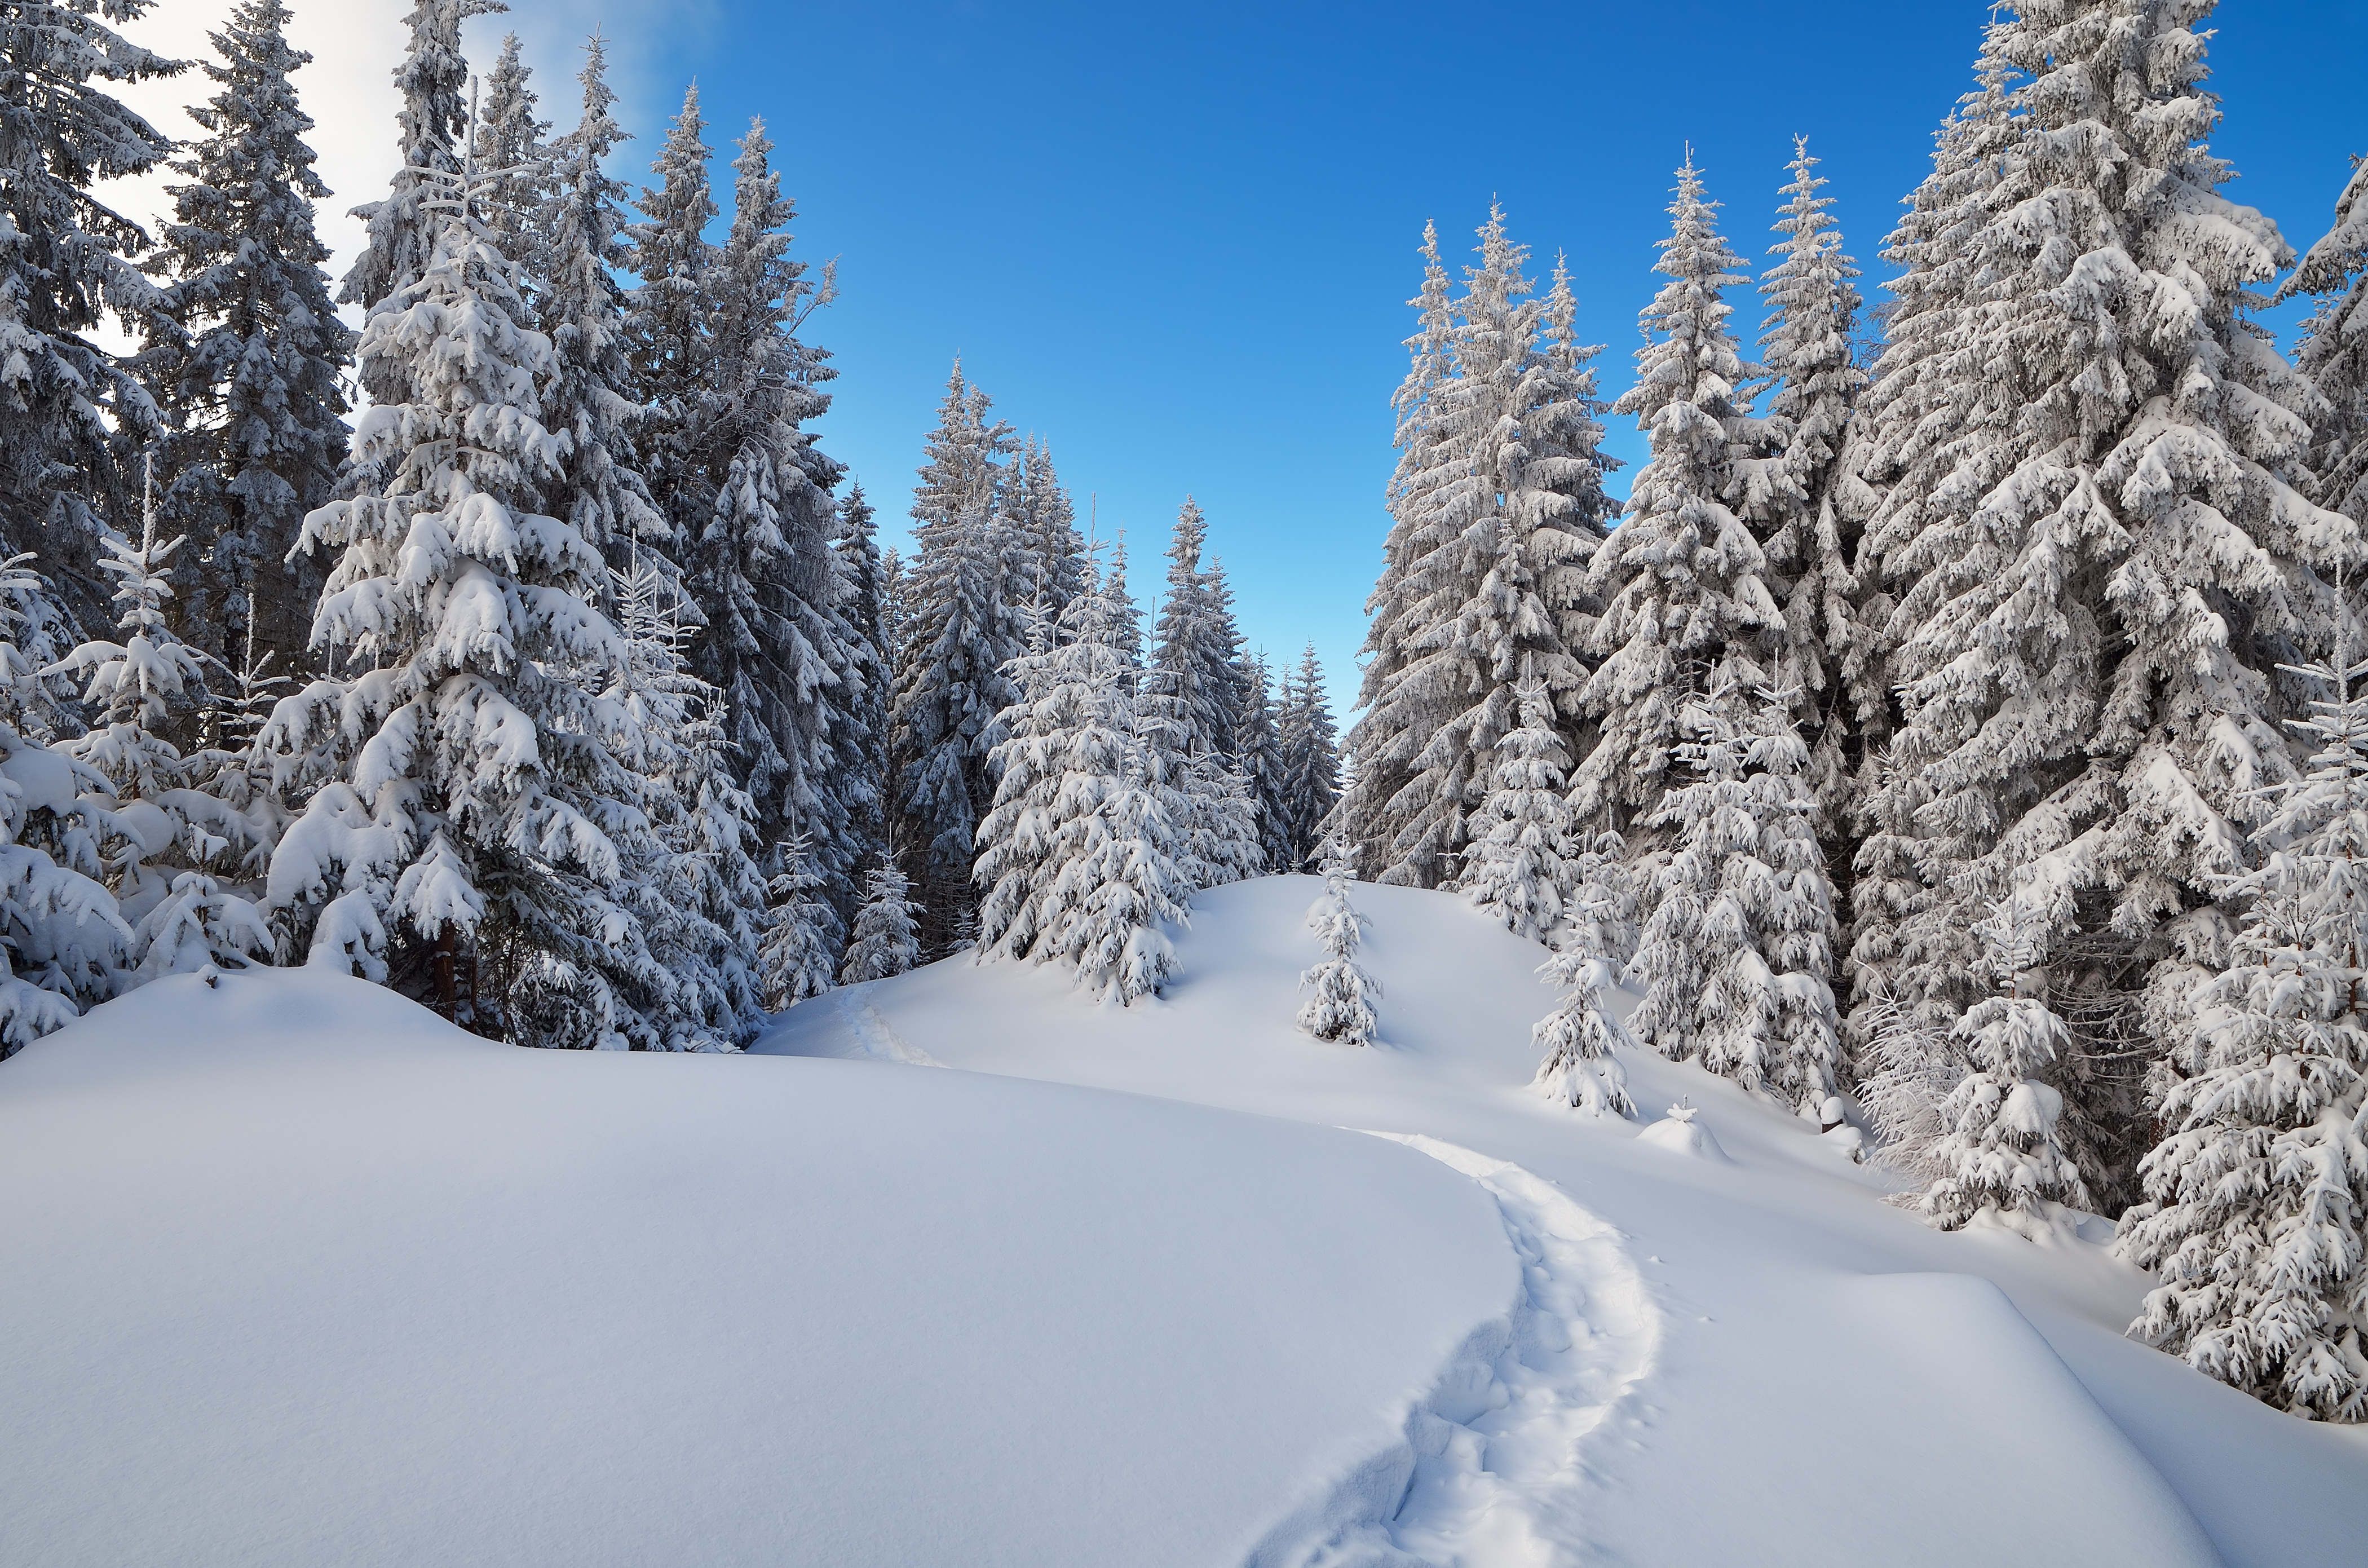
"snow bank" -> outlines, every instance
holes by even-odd
[[[130,1564],[1201,1564],[1239,1561],[1292,1498],[1402,1429],[1409,1399],[1522,1289],[1489,1195],[1429,1157],[1369,1137],[1130,1096],[873,1063],[528,1051],[484,1043],[362,982],[293,971],[160,982],[34,1045],[0,1071],[0,1563]]]

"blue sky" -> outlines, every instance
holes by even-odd
[[[1282,656],[1313,637],[1345,709],[1386,521],[1381,494],[1391,466],[1389,394],[1402,376],[1425,219],[1460,249],[1497,196],[1542,270],[1565,249],[1608,396],[1625,387],[1672,170],[1691,139],[1739,250],[1761,253],[1795,131],[1823,158],[1850,249],[1877,278],[1880,239],[1924,168],[1933,127],[1963,90],[1987,6],[1976,0],[1807,0],[1771,4],[1071,5],[952,0],[824,6],[711,0],[657,13],[575,0],[517,0],[515,21],[545,56],[545,107],[573,117],[556,28],[599,17],[627,47],[620,65],[639,140],[623,153],[637,178],[686,80],[698,76],[722,162],[751,113],[769,119],[807,259],[839,258],[842,299],[808,329],[842,370],[821,437],[899,528],[921,444],[954,354],[1017,426],[1044,435],[1083,515],[1095,494],[1104,534],[1123,526],[1138,562],[1156,553],[1187,492],[1206,509],[1253,644]],[[2243,174],[2228,194],[2270,212],[2299,247],[2323,231],[2354,151],[2368,152],[2368,99],[2356,87],[2368,48],[2368,0],[2224,6],[2211,56],[2227,115],[2214,148]],[[1611,449],[1634,462],[1642,442],[1616,427]]]

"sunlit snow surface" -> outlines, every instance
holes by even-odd
[[[1290,1028],[1314,881],[1280,878],[1201,896],[1168,1000],[1126,1012],[1089,1004],[1052,971],[952,962],[799,1006],[752,1059],[529,1052],[475,1041],[372,986],[295,972],[159,983],[0,1067],[0,1564],[1371,1564],[2141,1563],[2349,1562],[2368,1529],[2368,1445],[2274,1415],[2118,1337],[2142,1282],[2086,1244],[1932,1233],[1876,1200],[1875,1180],[1808,1130],[1686,1068],[1630,1063],[1646,1114],[1688,1096],[1726,1162],[1640,1142],[1632,1125],[1584,1122],[1528,1093],[1538,949],[1492,929],[1451,896],[1361,887],[1386,1043],[1368,1051],[1317,1044]]]

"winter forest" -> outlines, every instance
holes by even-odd
[[[312,965],[381,983],[484,1037],[525,1047],[734,1053],[787,1008],[934,962],[1049,965],[1129,1018],[1171,983],[1197,892],[1276,872],[1321,877],[1300,1028],[1346,1047],[1387,1036],[1391,975],[1360,960],[1370,885],[1452,892],[1533,948],[1560,1002],[1535,1024],[1536,1088],[1577,1119],[1638,1118],[1622,1058],[1692,1062],[1818,1129],[1857,1128],[1905,1204],[1939,1230],[2102,1215],[2153,1286],[2130,1335],[2284,1412],[2368,1422],[2368,171],[2336,192],[2324,234],[2293,237],[2221,192],[2204,0],[2036,0],[1998,9],[1892,232],[1846,242],[1806,140],[1772,191],[1679,165],[1632,368],[1580,339],[1571,281],[1494,209],[1471,242],[1426,231],[1406,347],[1368,632],[1344,730],[1315,650],[1273,667],[1250,653],[1201,508],[1185,496],[1164,544],[1108,531],[956,359],[914,483],[847,472],[808,428],[830,404],[832,269],[808,265],[767,125],[710,127],[692,87],[644,168],[624,155],[599,36],[566,89],[529,78],[514,36],[481,80],[461,45],[498,0],[416,0],[399,65],[401,173],[385,191],[329,193],[314,172],[285,0],[241,0],[209,59],[168,61],[125,36],[148,0],[14,0],[0,15],[0,1053],[163,977]],[[110,95],[116,83],[178,74],[206,136],[176,146]],[[162,165],[173,210],[153,227],[103,204],[103,180]],[[332,278],[315,214],[361,202],[369,249]],[[2251,317],[2296,298],[2316,307],[2289,349]],[[1650,453],[1631,473],[1601,449],[1611,421],[1634,421]],[[881,548],[880,507],[910,508],[912,551]]]

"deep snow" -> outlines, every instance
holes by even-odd
[[[1360,885],[1384,1043],[1369,1051],[1319,1044],[1291,1028],[1315,881],[1290,877],[1201,895],[1168,999],[1126,1011],[1089,1003],[1051,970],[953,961],[800,1006],[749,1058],[523,1051],[474,1040],[374,986],[297,971],[165,981],[106,1007],[1,1066],[0,1563],[1520,1564],[2349,1562],[2368,1532],[2368,1443],[2274,1414],[2120,1337],[2144,1281],[2087,1242],[1926,1231],[1832,1140],[1690,1068],[1631,1060],[1632,1087],[1649,1118],[1683,1096],[1724,1159],[1583,1119],[1529,1092],[1540,954],[1448,896]]]

